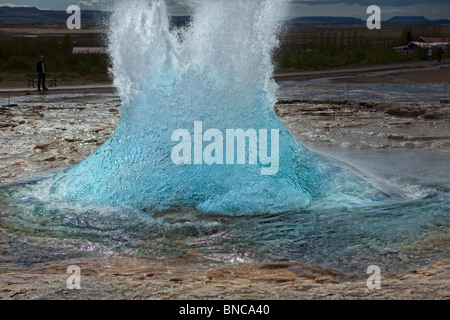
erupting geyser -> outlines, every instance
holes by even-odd
[[[280,1],[217,0],[194,2],[191,24],[184,29],[170,29],[164,1],[124,1],[116,6],[110,22],[109,47],[115,84],[122,100],[121,121],[115,133],[107,142],[83,162],[56,175],[51,191],[69,202],[115,206],[125,205],[152,210],[163,210],[173,207],[190,206],[205,211],[235,214],[292,210],[307,206],[316,200],[335,199],[355,201],[370,189],[365,181],[355,175],[345,178],[343,170],[304,148],[287,130],[274,112],[276,85],[271,79],[273,69],[271,53],[278,43]],[[171,156],[174,148],[173,133],[180,129],[188,130],[195,137],[194,124],[202,122],[203,128],[214,128],[217,133],[233,129],[279,132],[279,141],[272,141],[267,136],[267,150],[269,154],[273,143],[278,143],[279,155],[276,174],[263,176],[261,169],[268,165],[260,162],[261,143],[253,152],[247,140],[246,163],[231,164],[224,159],[215,163],[175,163]],[[332,181],[346,179],[346,191],[342,189]],[[210,137],[208,141],[203,139],[199,141],[203,149],[215,139]]]
[[[273,110],[278,86],[271,79],[272,72],[271,51],[278,45],[277,34],[282,19],[278,14],[282,2],[273,0],[194,0],[191,24],[184,29],[170,30],[164,1],[123,1],[116,6],[110,21],[109,44],[114,80],[122,101],[120,123],[116,131],[106,143],[81,163],[56,174],[39,174],[26,181],[0,187],[0,234],[4,235],[13,266],[40,263],[46,268],[52,260],[69,261],[83,257],[103,258],[117,253],[153,259],[175,258],[177,268],[189,261],[189,267],[223,263],[293,260],[365,274],[368,265],[386,266],[388,272],[403,271],[438,258],[448,258],[448,251],[429,245],[448,238],[450,204],[447,184],[426,179],[417,186],[417,177],[405,176],[407,186],[398,186],[396,173],[381,181],[392,186],[372,186],[382,178],[372,179],[344,164],[310,151],[299,143],[284,126]],[[402,155],[402,150],[371,150],[372,161],[384,163],[385,155]],[[410,163],[399,160],[391,169],[400,176]],[[439,167],[439,181],[446,178]],[[422,170],[429,172],[425,161]]]

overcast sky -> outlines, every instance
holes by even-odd
[[[385,20],[393,16],[403,15],[414,16],[424,16],[430,19],[450,19],[450,0],[285,0],[289,2],[289,18],[303,16],[340,16],[364,18],[368,17],[366,10],[369,5],[377,5],[381,7],[382,15],[382,19]],[[0,0],[0,5],[34,6],[43,9],[50,9],[65,10],[69,5],[76,4],[85,9],[106,9],[110,8],[111,0]],[[171,14],[178,15],[188,15],[185,3],[190,0],[166,0]],[[212,0],[203,0],[206,1],[214,1]],[[247,0],[250,1],[258,1],[256,0]]]

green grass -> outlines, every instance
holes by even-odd
[[[279,48],[274,51],[273,60],[278,72],[297,70],[329,69],[330,68],[393,63],[411,60],[427,60],[427,49],[423,50],[419,49],[414,51],[412,55],[408,57],[392,50],[393,47],[402,46],[413,40],[417,40],[420,35],[438,37],[443,36],[443,31],[439,25],[425,26],[406,27],[398,33],[397,38],[393,37],[388,34],[371,33],[366,30],[349,29],[345,30],[324,30],[320,31],[291,30],[283,39]]]
[[[402,33],[397,40],[391,38],[390,40],[371,39],[355,30],[346,30],[323,32],[307,39],[300,39],[301,32],[293,32],[290,37],[283,39],[281,46],[274,51],[273,60],[278,72],[289,70],[303,70],[326,69],[338,67],[347,67],[365,65],[372,65],[406,61],[406,57],[392,50],[392,47],[402,45],[406,41],[417,37],[416,33],[421,34],[426,31],[420,29],[404,29]],[[107,80],[110,62],[108,56],[95,54],[77,55],[72,55],[73,43],[69,35],[61,39],[51,38],[46,39],[20,38],[0,41],[0,68],[1,72],[20,73],[35,73],[37,60],[40,54],[45,56],[48,72],[60,79],[67,78],[76,75],[94,80]],[[426,50],[418,50],[408,59],[413,60],[426,60]],[[433,30],[435,36],[440,29]],[[449,58],[448,54],[443,58]]]
[[[82,75],[95,76],[102,78],[106,77],[108,73],[109,63],[109,59],[107,55],[94,54],[78,55],[72,54],[73,45],[69,35],[63,39],[41,39],[19,38],[0,41],[0,70],[15,73],[19,72],[28,73],[36,73],[36,63],[40,55],[44,55],[46,62],[46,66],[49,73],[61,78],[74,73]]]
[[[295,69],[317,69],[346,66],[369,65],[406,61],[406,57],[392,50],[392,45],[375,46],[366,44],[351,46],[320,46],[314,49],[308,48],[304,48],[292,44],[288,45],[283,45],[274,52],[274,62],[278,70]],[[417,51],[413,56],[408,59],[412,60],[425,59],[422,53],[418,54]]]

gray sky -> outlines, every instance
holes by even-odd
[[[383,20],[399,15],[418,16],[424,16],[430,19],[450,19],[450,0],[288,0],[290,7],[288,11],[290,15],[289,18],[303,16],[342,16],[363,18],[367,18],[366,9],[369,5],[376,5],[380,6]],[[35,6],[42,9],[51,9],[64,10],[70,5],[75,4],[79,5],[82,9],[108,9],[110,0],[0,0],[0,5],[8,5]],[[188,14],[185,5],[188,0],[166,0],[171,14],[178,15],[184,15]]]

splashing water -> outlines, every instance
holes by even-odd
[[[295,259],[337,267],[368,260],[387,248],[394,252],[434,234],[437,226],[448,231],[450,227],[441,222],[450,208],[449,199],[431,198],[408,200],[398,196],[398,190],[377,185],[362,173],[309,151],[292,136],[273,111],[277,86],[270,78],[273,71],[271,52],[278,44],[277,35],[280,25],[280,1],[215,0],[194,2],[191,24],[183,29],[170,29],[164,1],[124,1],[117,4],[111,18],[108,37],[114,80],[122,101],[120,125],[109,140],[82,163],[37,182],[0,189],[0,224],[22,232],[41,231],[34,247],[31,234],[17,246],[27,262],[49,257],[47,253],[36,254],[44,247],[53,248],[57,244],[66,254],[75,247],[85,252],[107,252],[118,248],[123,252],[149,252],[158,256],[175,256],[187,248],[200,248],[210,260],[241,261],[268,259]],[[229,129],[279,129],[279,169],[276,175],[261,175],[262,164],[223,165],[217,164],[175,165],[170,157],[174,144],[170,137],[175,130],[183,128],[192,132],[195,121],[201,121],[204,128],[213,128],[223,132]]]
[[[113,15],[109,37],[115,82],[123,102],[120,124],[112,138],[85,161],[57,176],[52,190],[67,200],[78,203],[109,205],[130,205],[134,207],[161,210],[179,206],[193,206],[205,211],[235,214],[279,211],[305,207],[334,187],[325,180],[320,161],[295,140],[274,113],[276,84],[270,80],[272,70],[271,51],[278,43],[276,35],[279,24],[279,1],[233,1],[202,1],[195,5],[192,23],[187,29],[170,31],[164,1],[148,2],[137,1],[130,5],[128,1],[119,5]],[[223,132],[228,129],[280,129],[279,172],[274,176],[262,176],[258,165],[175,165],[170,157],[172,148],[171,135],[178,127],[191,130],[195,121],[202,121],[203,127],[217,129]]]

